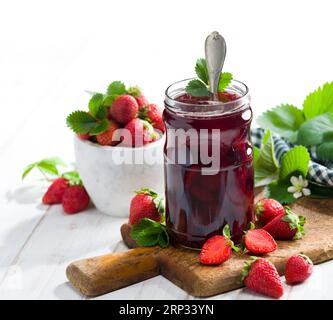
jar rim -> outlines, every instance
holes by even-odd
[[[228,87],[226,91],[237,93],[240,96],[236,99],[231,101],[226,102],[218,101],[200,101],[200,103],[196,104],[178,101],[176,98],[183,93],[185,93],[185,86],[178,90],[177,94],[172,97],[171,94],[173,88],[178,86],[183,83],[187,83],[192,80],[194,80],[197,78],[189,78],[175,82],[167,87],[165,91],[165,103],[166,107],[172,111],[200,116],[214,115],[221,114],[225,115],[233,113],[241,110],[244,106],[246,107],[250,101],[249,89],[247,85],[240,81],[233,79]]]

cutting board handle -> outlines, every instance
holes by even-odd
[[[129,250],[125,252],[109,254],[105,255],[77,261],[72,263],[67,267],[66,272],[67,277],[74,287],[87,296],[96,296],[122,288],[132,284],[140,282],[158,275],[159,271],[158,265],[156,259],[156,253],[161,249],[158,247],[148,247],[144,248],[137,248]]]

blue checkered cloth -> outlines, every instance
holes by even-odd
[[[316,151],[314,147],[311,148],[308,148],[311,157],[307,179],[312,182],[319,185],[333,187],[333,161],[319,161],[316,155]],[[280,162],[283,155],[294,146],[281,137],[277,135],[273,135],[276,159]],[[260,148],[261,142],[265,132],[262,128],[252,128],[251,133],[251,141],[256,147]]]

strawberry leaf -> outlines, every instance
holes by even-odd
[[[104,107],[110,107],[114,101],[118,96],[119,95],[108,95],[104,97],[103,104]]]
[[[303,109],[306,119],[311,119],[317,117],[317,116],[327,112],[333,112],[333,82],[329,83],[325,83],[324,85],[308,95],[305,100],[303,104]]]
[[[132,239],[136,241],[139,246],[153,246],[159,244],[163,249],[169,245],[169,237],[166,230],[166,227],[160,223],[150,219],[144,218],[132,226],[131,235]]]
[[[107,91],[107,95],[111,96],[114,95],[120,95],[125,94],[127,93],[125,85],[120,81],[114,81],[108,86]]]
[[[333,135],[333,112],[330,113],[326,113],[318,116],[304,123],[299,129],[297,143],[307,146],[311,146],[320,144]]]
[[[260,184],[264,179],[266,184],[278,176],[279,169],[279,165],[275,156],[274,143],[270,131],[267,131],[265,135],[262,140],[261,149],[254,152],[257,153],[254,158],[255,180],[256,184]]]
[[[169,241],[169,236],[166,230],[165,229],[159,234],[158,243],[160,247],[164,248],[168,247],[169,243],[170,239]]]
[[[268,198],[272,198],[278,201],[283,204],[289,204],[295,202],[296,200],[293,196],[293,194],[288,192],[288,190],[287,190],[290,185],[287,183],[278,183],[277,181],[273,181],[265,187],[265,197]]]
[[[253,147],[253,165],[255,166],[258,159],[259,159],[260,153],[260,149],[258,147],[254,146]]]
[[[317,156],[319,159],[324,161],[326,160],[331,161],[329,160],[333,161],[333,142],[325,142],[317,146],[316,152]]]
[[[208,89],[209,85],[209,77],[208,72],[207,63],[205,59],[201,58],[196,61],[195,69],[198,79],[192,80],[189,82],[185,90],[190,95],[199,97],[204,95],[205,97],[211,95]],[[233,78],[231,73],[224,72],[220,74],[218,89],[219,92],[223,92],[228,86]]]
[[[51,163],[55,163],[53,164],[57,165],[64,167],[67,167],[67,165],[61,158],[57,157],[49,157],[51,158],[46,158],[45,160]]]
[[[83,111],[74,111],[68,116],[66,120],[67,126],[71,128],[75,133],[80,134],[84,134],[88,133],[94,128],[98,125],[98,121],[91,115],[87,112]]]
[[[24,179],[32,170],[33,169],[36,167],[36,163],[31,163],[33,164],[29,164],[24,170],[22,175],[22,179]]]
[[[57,167],[58,166],[66,167],[66,165],[60,158],[56,157],[51,157],[53,158],[47,158],[40,161],[36,164],[38,169],[43,173],[46,174],[50,174],[56,176],[60,175],[59,174]]]
[[[106,119],[101,120],[100,122],[96,123],[95,127],[90,130],[89,133],[92,135],[97,135],[104,132],[109,129],[110,124],[108,120],[108,119],[104,118]]]
[[[56,176],[60,175],[59,174],[59,172],[56,166],[52,164],[42,161],[41,161],[37,164],[37,168],[41,171],[46,174],[50,174]]]
[[[295,106],[287,104],[283,104],[265,112],[258,117],[257,122],[262,128],[270,130],[275,133],[276,133],[285,138],[292,143],[296,142],[297,138],[297,134],[298,130],[305,120],[303,112]]]
[[[209,96],[209,92],[207,88],[206,84],[199,80],[191,80],[186,87],[185,90],[190,95],[199,97],[202,96]]]
[[[281,181],[288,181],[292,175],[301,175],[306,178],[308,172],[310,157],[309,153],[305,147],[301,146],[296,146],[283,155],[281,162],[281,165],[279,179]]]
[[[103,104],[104,99],[104,95],[99,93],[97,93],[93,95],[89,102],[88,107],[91,115],[95,118],[100,119],[104,119],[106,116],[106,109],[104,105]]]
[[[50,158],[46,158],[34,163],[28,165],[25,169],[22,175],[22,179],[23,179],[35,168],[39,169],[39,171],[43,174],[45,178],[47,178],[46,174],[49,174],[53,176],[58,176],[59,172],[57,166],[67,167],[66,166],[66,165],[60,158],[56,157],[52,157]]]
[[[233,78],[232,74],[227,72],[224,72],[220,74],[219,84],[218,87],[218,91],[220,92],[224,92],[227,87],[228,87],[230,83]]]
[[[201,58],[196,61],[195,70],[195,71],[198,77],[201,81],[207,85],[209,85],[209,81],[208,72],[206,61],[205,59]]]

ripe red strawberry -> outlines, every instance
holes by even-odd
[[[77,136],[82,140],[87,140],[91,137],[90,136],[87,132],[87,134],[78,134]]]
[[[274,265],[266,259],[262,258],[255,258],[249,262],[245,262],[242,279],[246,287],[254,291],[268,296],[274,298],[280,298],[283,294],[284,289],[281,280],[277,271]]]
[[[262,228],[270,233],[274,239],[285,240],[299,239],[305,234],[304,229],[305,219],[303,216],[299,216],[292,212],[290,208],[286,208],[285,213],[280,215],[276,217]]]
[[[232,249],[223,235],[215,235],[207,240],[203,246],[199,256],[200,263],[207,265],[218,265],[224,262],[230,258],[232,253]]]
[[[285,210],[281,203],[273,199],[261,199],[256,203],[255,208],[255,212],[257,217],[259,221],[260,222],[264,225],[271,221],[274,218],[280,215],[285,213]]]
[[[125,126],[122,137],[124,142],[123,143],[128,146],[138,147],[156,140],[157,137],[155,132],[151,124],[144,120],[143,120],[136,118],[132,120]]]
[[[135,97],[135,98],[138,104],[139,108],[143,107],[144,106],[149,104],[149,103],[145,96],[143,95],[142,95]]]
[[[90,198],[84,187],[81,185],[74,185],[66,189],[63,195],[62,200],[62,204],[64,212],[70,214],[76,213],[82,211],[88,207],[90,200]]]
[[[138,104],[139,108],[140,108],[145,105],[149,104],[148,100],[146,98],[142,93],[140,88],[136,86],[132,86],[134,87],[129,87],[127,91],[129,95],[133,96],[136,100]]]
[[[308,278],[309,278],[312,273],[313,267],[313,263],[310,258],[305,255],[301,254],[297,254],[290,257],[287,262],[285,272],[285,277],[288,284],[297,284],[303,282]]]
[[[200,263],[207,265],[217,265],[221,264],[230,258],[232,253],[232,248],[236,251],[240,250],[235,247],[233,243],[230,238],[230,229],[228,225],[226,225],[223,230],[223,235],[216,235],[208,239],[203,246],[200,253],[199,258]]]
[[[116,139],[116,131],[119,127],[117,123],[115,121],[111,120],[109,121],[110,123],[109,128],[104,132],[100,134],[99,133],[96,137],[97,142],[101,145],[108,145],[112,146],[117,144],[120,142]]]
[[[246,249],[251,252],[255,254],[263,254],[275,251],[277,248],[277,244],[272,236],[266,231],[262,229],[252,229],[254,230],[249,230],[244,237],[244,241]]]
[[[43,204],[57,204],[62,202],[62,200],[65,190],[69,188],[69,184],[68,180],[61,177],[53,181],[53,182],[49,187],[42,199]]]
[[[138,115],[141,119],[149,121],[153,126],[155,128],[163,132],[165,132],[165,127],[162,116],[162,110],[155,104],[149,104],[142,106],[139,110]]]
[[[130,206],[130,210],[129,223],[133,225],[139,221],[144,218],[148,218],[160,222],[164,211],[164,207],[162,199],[158,197],[158,194],[153,191],[149,189],[144,188],[136,192],[136,195],[132,198]]]
[[[112,118],[114,119],[119,123],[124,125],[128,123],[137,116],[137,113],[139,108],[138,104],[136,100],[133,96],[129,95],[122,95],[115,99],[115,100],[112,104],[109,110],[110,113]]]

